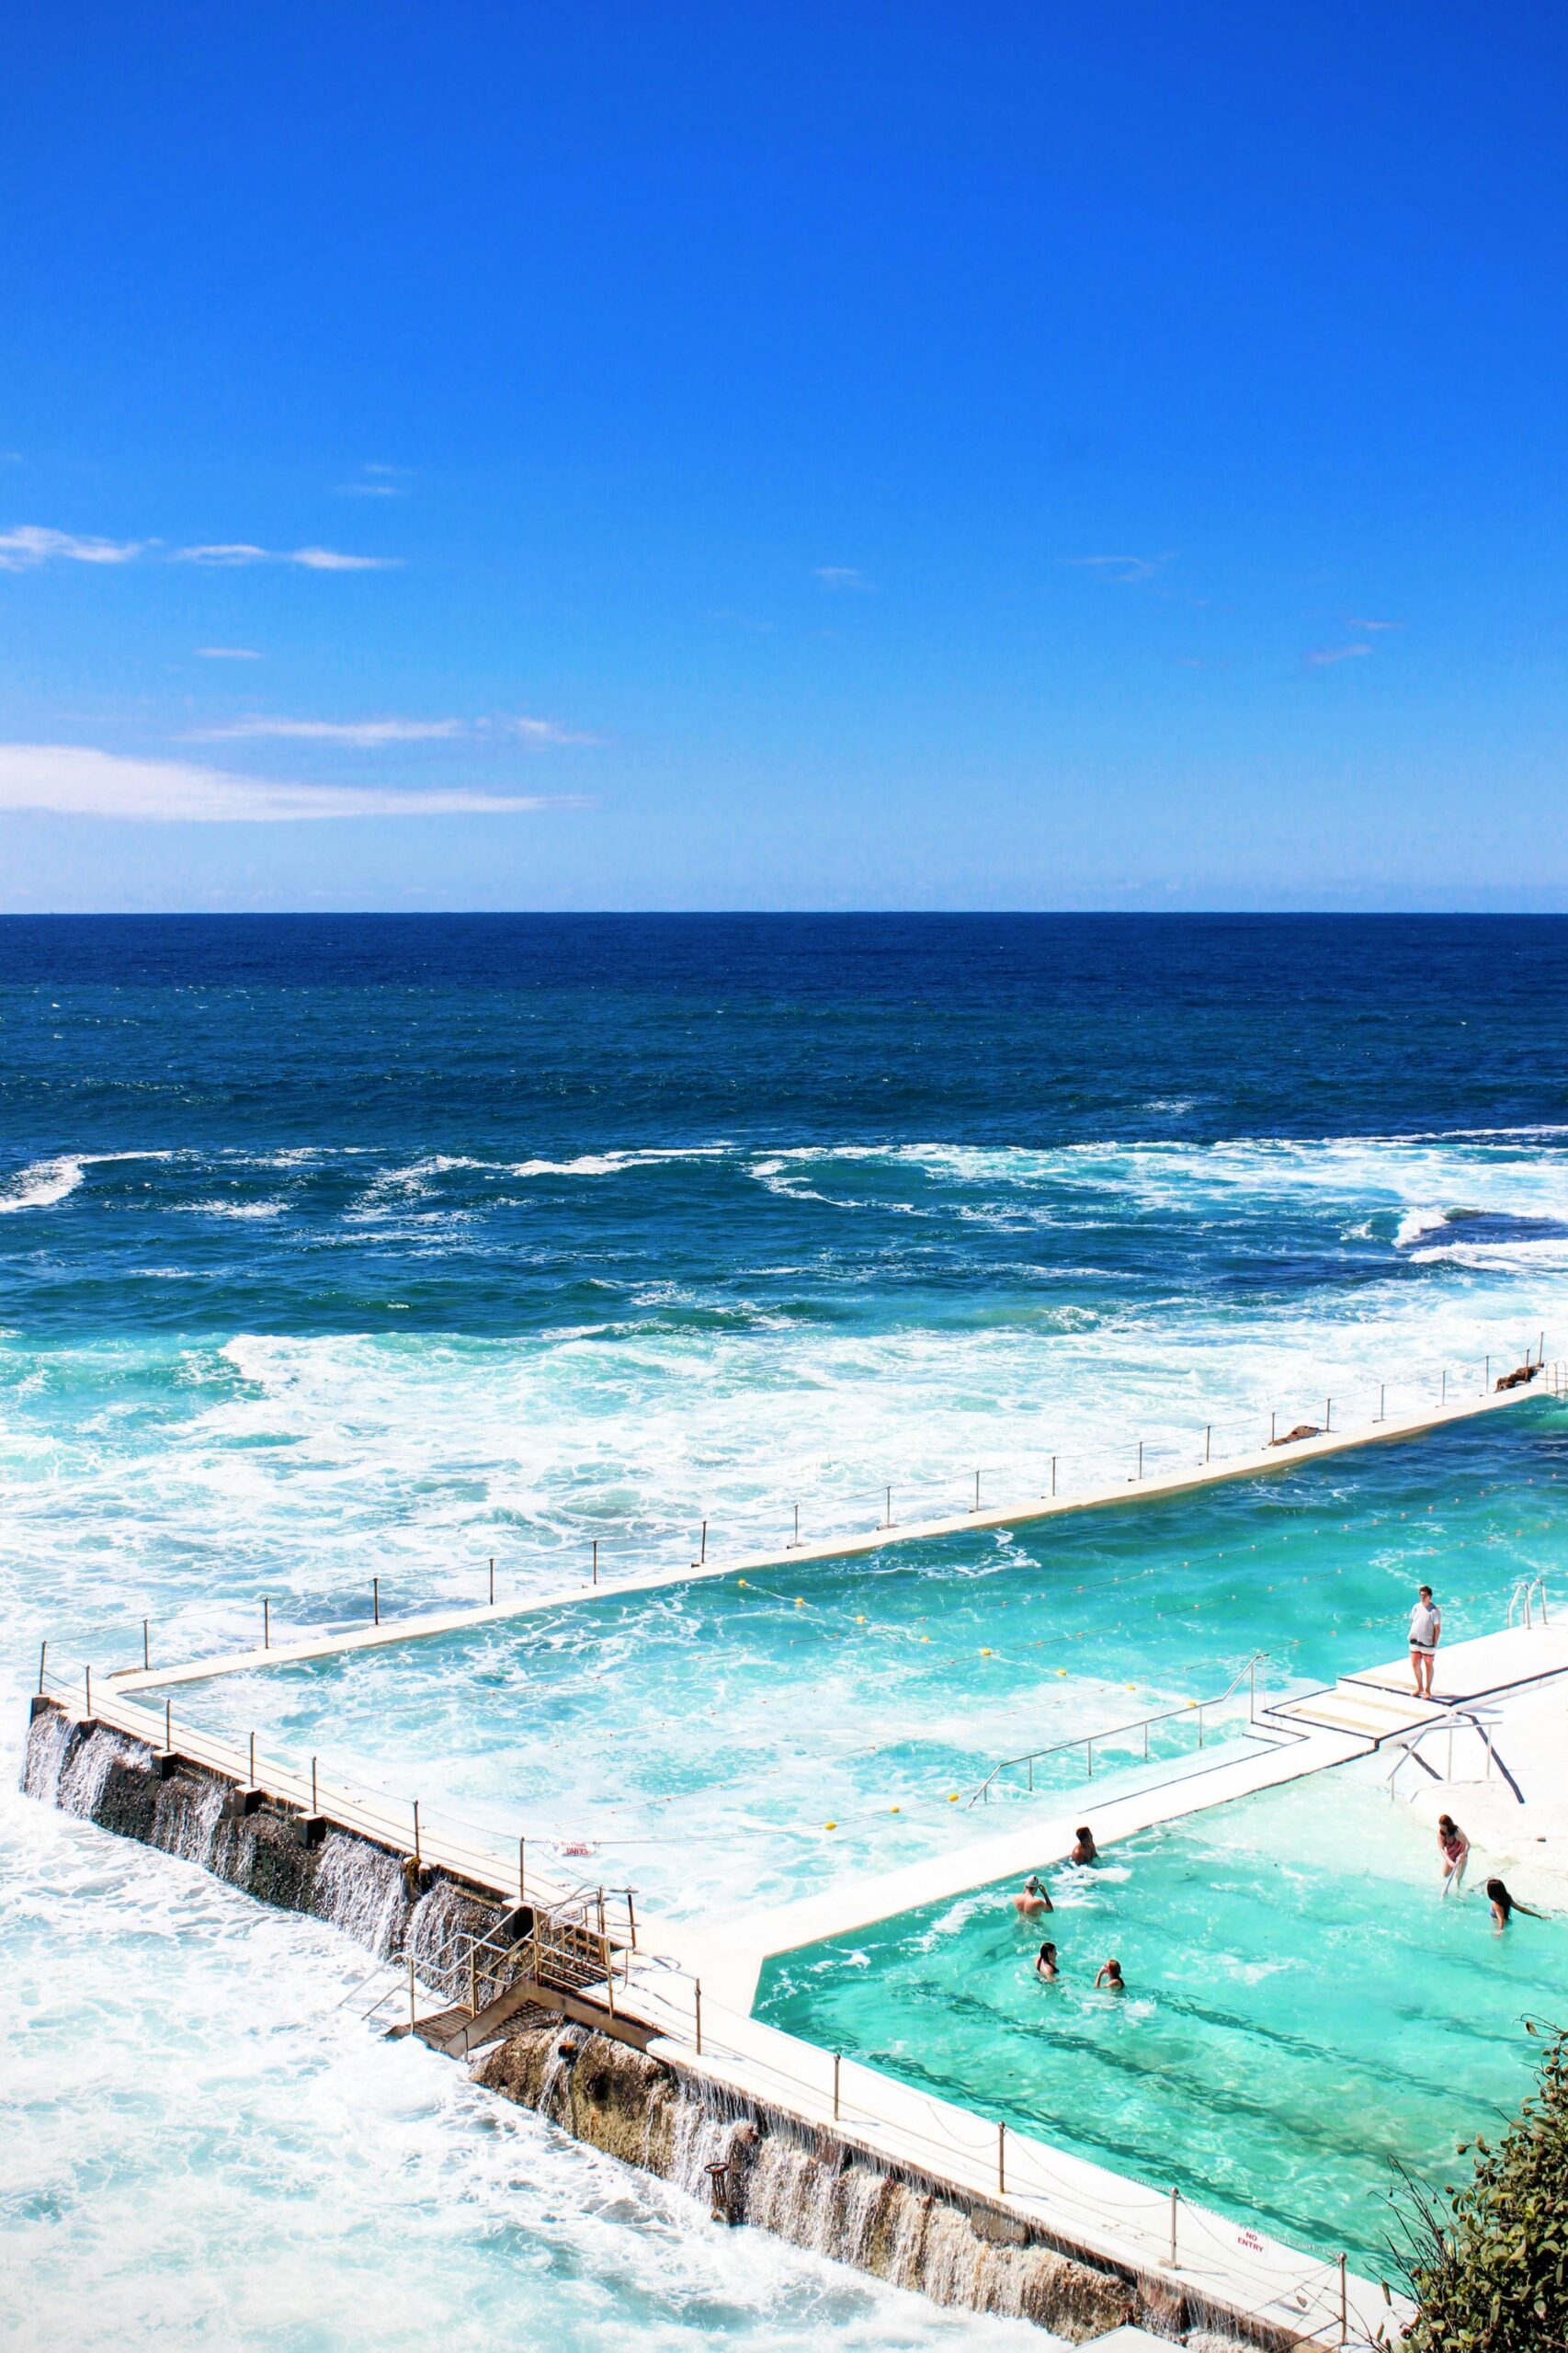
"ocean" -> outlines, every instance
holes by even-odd
[[[168,1656],[252,1640],[261,1601],[297,1626],[342,1618],[378,1575],[390,1608],[479,1598],[487,1563],[518,1594],[599,1544],[604,1565],[676,1557],[704,1522],[725,1549],[857,1526],[881,1516],[1029,1490],[1051,1453],[1085,1479],[1209,1427],[1256,1445],[1273,1412],[1297,1419],[1524,1351],[1568,1354],[1568,921],[1551,917],[317,917],[0,921],[0,1192],[5,1798],[0,1801],[0,2105],[14,2341],[416,2347],[465,2327],[594,2347],[841,2340],[872,2347],[1026,2342],[1021,2327],[943,2314],[749,2234],[722,2238],[680,2200],[485,2100],[434,2054],[376,2041],[349,1998],[368,1967],[354,1947],[13,1793],[38,1643],[110,1666],[140,1654],[142,1620]]]

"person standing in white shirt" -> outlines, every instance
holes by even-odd
[[[1415,1697],[1431,1699],[1433,1692],[1433,1679],[1436,1652],[1441,1636],[1441,1614],[1433,1598],[1432,1587],[1423,1585],[1410,1618],[1409,1643]]]

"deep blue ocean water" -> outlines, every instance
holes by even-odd
[[[319,1621],[379,1573],[392,1607],[476,1595],[487,1556],[518,1591],[599,1540],[607,1562],[673,1555],[708,1518],[716,1545],[777,1539],[796,1502],[811,1532],[870,1523],[891,1484],[903,1512],[1037,1484],[1052,1452],[1071,1476],[1106,1475],[1132,1445],[1256,1444],[1270,1415],[1370,1411],[1381,1383],[1418,1397],[1536,1339],[1568,1356],[1568,921],[1559,919],[890,917],[16,919],[0,922],[0,1573],[13,1733],[39,1639],[114,1663],[146,1614],[171,1652],[249,1639],[263,1593],[284,1618]],[[381,2281],[377,2342],[426,2344],[435,2327],[547,2313],[563,2342],[682,2346],[717,2333],[773,2344],[833,2329],[869,2345],[984,2336],[769,2247],[715,2256],[675,2205],[471,2098],[441,2066],[321,2025],[357,1966],[311,1924],[273,1920],[182,1870],[11,1801],[5,1814],[0,1927],[17,1996],[3,2031],[25,2131],[8,2131],[9,2233],[42,2344],[86,2276],[132,2336],[273,2342],[278,2262],[321,2290],[301,2345],[362,2343],[365,2313],[344,2279]],[[462,2183],[460,2239],[407,2227],[414,2177]],[[1487,1443],[1493,1490],[1540,1472],[1540,1430]],[[400,2164],[377,2164],[364,2120],[381,2101]],[[117,2052],[107,2094],[78,2057],[95,2043]]]

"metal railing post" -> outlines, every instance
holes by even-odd
[[[264,1649],[270,1649],[269,1597],[264,1597],[263,1604],[264,1622]]]
[[[373,1576],[372,1582],[373,1595],[373,1623],[378,1627],[380,1622],[379,1596],[379,1576]]]
[[[1177,2268],[1177,2213],[1179,2191],[1174,2185],[1170,2192],[1169,2241],[1169,2267],[1174,2269]]]
[[[1346,2256],[1342,2252],[1338,2258],[1340,2302],[1340,2341],[1342,2345],[1347,2342],[1348,2335],[1347,2285],[1346,2273]]]
[[[85,1669],[85,1714],[87,1721],[92,1719],[91,1684],[91,1670],[89,1665]]]
[[[311,1810],[313,1818],[319,1812],[318,1795],[317,1757],[313,1755],[311,1761]]]
[[[1211,1425],[1206,1425],[1205,1431],[1205,1452],[1204,1459],[1206,1465],[1211,1459]]]
[[[706,1541],[708,1522],[705,1517],[701,1522],[699,1558],[691,1563],[693,1569],[705,1566],[706,1550]]]
[[[165,1754],[172,1754],[173,1749],[172,1732],[172,1699],[165,1698]]]
[[[249,1785],[253,1788],[256,1786],[256,1736],[254,1731],[249,1734]]]
[[[798,1501],[793,1506],[793,1535],[787,1549],[799,1549],[801,1544],[799,1532],[800,1523],[800,1506]]]
[[[149,1620],[144,1617],[142,1622],[143,1637],[143,1667],[145,1672],[150,1669],[149,1627]]]
[[[493,1607],[494,1603],[494,1560],[493,1555],[489,1557],[489,1589],[488,1594],[489,1605]]]
[[[1006,2195],[1006,2128],[1005,2122],[998,2124],[997,2165],[998,2168],[998,2190],[1001,2195]]]
[[[695,2028],[695,2047],[697,2055],[700,2056],[702,2052],[701,2000],[701,1984],[699,1978],[694,1980]]]
[[[632,1888],[627,1887],[626,1893],[631,1947],[632,1950],[636,1951],[636,1923]]]
[[[420,1823],[419,1818],[419,1802],[415,1800],[412,1803],[413,1809],[414,1843],[414,1859],[416,1870],[421,1867]]]
[[[835,2122],[840,2118],[840,2086],[841,2054],[835,2052],[834,2055],[833,2096],[833,2113]]]
[[[38,1688],[40,1696],[43,1696],[45,1690],[47,1653],[48,1643],[46,1640],[40,1643],[40,1648]]]
[[[519,1905],[526,1901],[526,1838],[520,1836],[518,1841],[518,1881]]]
[[[592,1583],[597,1586],[598,1574],[598,1563],[597,1560],[598,1547],[598,1540],[592,1540]]]

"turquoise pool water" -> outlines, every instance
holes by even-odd
[[[574,1873],[636,1886],[660,1910],[716,1917],[789,1900],[868,1869],[892,1869],[1001,1827],[1031,1802],[1017,1779],[983,1808],[966,1801],[995,1761],[1221,1689],[1255,1649],[1267,1652],[1267,1687],[1312,1684],[1398,1654],[1415,1582],[1437,1585],[1450,1640],[1500,1626],[1517,1576],[1562,1574],[1554,1492],[1568,1417],[1544,1404],[1519,1415],[1143,1507],[757,1576],[597,1601],[453,1637],[180,1688],[175,1713],[330,1770],[531,1839],[540,1857],[570,1852]],[[1151,1774],[1213,1760],[1185,1714],[1153,1737]],[[1081,1752],[1039,1769],[1033,1803],[1041,1808],[1083,1788]],[[1122,1774],[1142,1772],[1141,1745],[1100,1762]],[[1244,1707],[1227,1734],[1244,1738]]]
[[[1016,1920],[1008,1889],[994,1888],[780,1958],[766,1970],[757,2013],[776,2025],[1161,2188],[1171,2183],[1207,2206],[1387,2279],[1395,2165],[1434,2184],[1463,2175],[1455,2144],[1511,2117],[1528,2087],[1531,2046],[1522,2017],[1561,2017],[1568,1938],[1562,1921],[1519,1919],[1499,1938],[1480,1892],[1440,1902],[1430,1830],[1382,1792],[1373,1767],[1357,1765],[1133,1837],[1106,1851],[1098,1869],[1052,1874],[1055,1910],[1041,1930]],[[1058,1943],[1062,1975],[1047,1986],[1032,1969],[1042,1932]],[[1130,1990],[1121,1997],[1093,1990],[1099,1964],[1119,1958]]]

